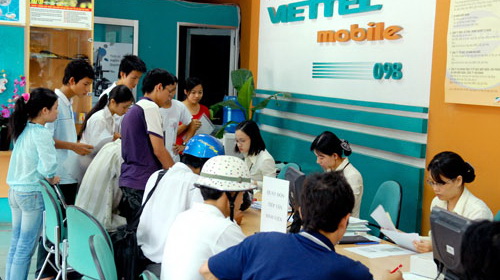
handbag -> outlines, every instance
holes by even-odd
[[[149,193],[145,201],[139,209],[133,221],[129,224],[123,225],[117,228],[114,232],[110,233],[110,237],[113,245],[115,262],[118,279],[123,280],[136,280],[147,264],[147,260],[138,245],[136,234],[141,214],[146,204],[151,197],[161,179],[168,170],[161,170],[158,175],[157,179],[154,186]]]

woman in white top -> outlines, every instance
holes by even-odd
[[[81,143],[85,143],[94,146],[94,151],[90,154],[86,156],[80,157],[80,170],[79,179],[81,180],[86,170],[92,159],[103,145],[120,138],[119,130],[115,126],[115,121],[114,114],[121,116],[125,114],[134,101],[133,95],[130,89],[124,85],[119,85],[112,89],[109,95],[105,95],[99,99],[98,103],[90,110],[81,128],[78,138]]]
[[[254,121],[248,120],[240,123],[236,128],[235,135],[236,141],[235,152],[243,154],[245,162],[249,168],[251,180],[253,184],[261,188],[263,179],[264,176],[275,177],[276,175],[275,161],[271,155],[266,149],[266,147],[258,126]]]
[[[343,156],[349,156],[352,152],[349,144],[345,139],[340,139],[333,133],[329,131],[325,131],[314,139],[309,150],[313,151],[317,158],[317,163],[322,167],[325,172],[332,171],[343,171],[343,174],[353,191],[355,198],[355,204],[352,213],[352,217],[359,217],[363,190],[363,180],[359,171],[349,162],[348,158]]]
[[[464,161],[459,155],[453,152],[445,151],[434,156],[427,168],[429,175],[426,183],[431,186],[436,195],[431,204],[431,209],[437,206],[456,213],[466,218],[473,220],[493,220],[493,214],[486,204],[481,200],[476,197],[465,187],[465,183],[473,182],[475,178],[474,168],[469,163]],[[413,243],[418,252],[428,252],[432,251],[432,241],[424,239]]]

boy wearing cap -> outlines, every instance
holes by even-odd
[[[251,184],[249,172],[246,165],[241,159],[231,156],[217,156],[208,160],[202,169],[196,184],[200,189],[205,203],[195,203],[192,208],[178,215],[171,227],[165,245],[163,254],[161,279],[184,279],[188,280],[203,279],[198,271],[200,266],[211,256],[241,242],[245,237],[238,225],[233,222],[234,209],[239,209],[243,199],[243,193],[254,188]]]
[[[175,163],[162,178],[158,184],[157,187],[142,212],[137,231],[137,241],[145,257],[153,263],[148,265],[147,269],[159,277],[160,272],[164,246],[170,227],[178,214],[190,208],[194,202],[204,202],[199,189],[194,186],[199,176],[201,169],[207,160],[215,156],[224,154],[224,147],[215,137],[205,134],[199,134],[189,140],[185,147],[185,151],[181,158],[181,162]],[[158,175],[161,171],[156,171],[149,179],[146,185],[145,193],[142,203],[144,202],[157,180]]]

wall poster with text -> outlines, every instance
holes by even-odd
[[[260,20],[258,74],[258,89],[299,93],[325,97],[427,107],[429,102],[436,0],[423,1],[405,0],[311,0],[307,1],[289,0],[261,0]]]
[[[25,0],[0,0],[0,23],[12,23],[25,24],[26,4]]]
[[[474,1],[462,0],[452,0],[450,4],[450,10],[448,30],[447,55],[447,68],[445,86],[445,102],[468,104],[494,106],[500,106],[500,0],[478,0]]]
[[[93,4],[92,0],[30,0],[30,24],[33,25],[66,28],[72,28],[92,30]]]

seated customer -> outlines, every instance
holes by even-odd
[[[352,190],[341,172],[330,172],[321,174],[314,174],[307,177],[301,198],[301,214],[303,222],[303,231],[297,234],[285,234],[276,232],[260,233],[249,237],[240,244],[210,258],[200,269],[200,273],[207,279],[264,279],[268,280],[277,279],[310,279],[321,280],[340,279],[344,280],[359,279],[373,279],[367,267],[360,263],[350,259],[335,252],[334,244],[337,244],[345,233],[349,217],[354,205],[354,196]],[[402,279],[401,271],[391,275],[388,269],[383,279]]]
[[[474,181],[475,177],[474,168],[457,154],[453,152],[445,151],[434,156],[427,168],[429,175],[427,182],[433,189],[436,195],[431,204],[431,210],[435,207],[440,207],[472,220],[493,220],[493,215],[491,211],[483,201],[476,197],[465,187],[465,183],[470,183]],[[431,239],[427,238],[413,243],[418,253],[433,251]]]
[[[500,274],[500,222],[481,221],[473,224],[466,230],[461,247],[461,261],[465,271],[464,280],[489,280],[498,279]]]
[[[178,215],[171,227],[165,244],[162,261],[161,274],[161,279],[183,279],[188,280],[203,279],[198,272],[199,268],[209,257],[241,242],[245,237],[238,225],[233,222],[234,209],[239,209],[243,199],[243,193],[253,188],[251,184],[248,170],[245,164],[241,159],[231,156],[217,156],[208,160],[203,167],[196,185],[200,188],[205,203],[195,203],[192,208]]]
[[[163,248],[169,231],[171,226],[178,214],[190,208],[194,202],[203,202],[199,189],[194,186],[199,177],[200,170],[208,159],[224,153],[224,149],[222,145],[215,137],[204,134],[199,134],[189,140],[186,145],[185,152],[181,157],[181,161],[173,165],[163,177],[142,212],[137,231],[137,241],[145,257],[153,263],[146,268],[156,275],[160,276],[161,263],[163,254]],[[159,171],[154,173],[147,182],[143,202],[155,184]]]

